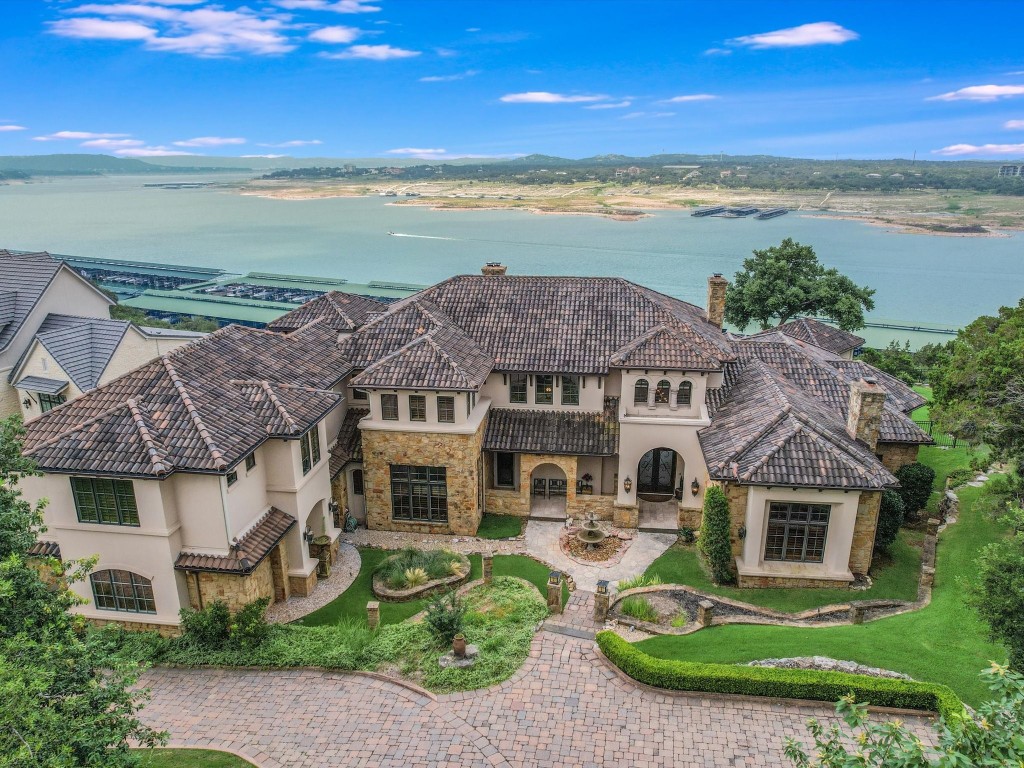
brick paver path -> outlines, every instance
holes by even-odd
[[[142,681],[152,689],[152,700],[141,715],[151,725],[171,731],[172,745],[224,748],[241,753],[265,768],[317,768],[324,766],[399,768],[450,768],[504,766],[519,768],[625,766],[645,768],[789,765],[781,753],[785,735],[807,739],[804,723],[811,716],[829,719],[831,705],[807,706],[766,700],[675,694],[651,690],[623,679],[597,656],[593,642],[543,631],[535,638],[528,661],[511,679],[490,689],[437,697],[373,676],[300,670],[280,671],[152,669]],[[926,718],[906,718],[917,731],[927,731]]]

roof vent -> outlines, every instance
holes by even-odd
[[[486,276],[500,276],[505,275],[507,271],[507,267],[499,262],[487,262],[480,272]]]

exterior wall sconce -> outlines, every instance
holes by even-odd
[[[738,530],[738,537],[742,540],[746,538],[747,532],[745,525],[741,525],[741,526]]]
[[[304,541],[308,544],[312,543],[315,537],[313,531],[311,527],[307,525],[303,532],[303,537]]]
[[[695,477],[691,484],[691,492],[693,496],[697,496],[700,491],[700,484],[697,478]]]
[[[628,475],[623,482],[623,487],[625,492],[628,493],[631,491],[632,485],[632,480]]]

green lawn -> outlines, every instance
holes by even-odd
[[[700,563],[695,545],[676,544],[656,559],[645,572],[646,576],[659,576],[663,582],[684,584],[704,591],[771,609],[788,612],[797,612],[834,603],[840,603],[855,599],[891,599],[916,600],[920,566],[922,536],[920,532],[903,529],[893,546],[890,556],[876,557],[871,572],[873,586],[864,592],[852,592],[847,588],[824,589],[742,589],[734,587],[720,587],[713,584]]]
[[[135,750],[143,755],[140,764],[143,768],[252,768],[253,764],[243,759],[229,753],[219,751],[202,749],[187,749],[165,748],[167,749]]]
[[[1004,528],[973,509],[981,489],[966,488],[961,491],[961,520],[941,533],[932,603],[922,610],[856,626],[798,628],[740,625],[717,627],[681,637],[662,636],[643,641],[637,645],[646,652],[660,658],[723,663],[740,663],[760,658],[823,655],[904,672],[919,680],[948,684],[969,704],[976,705],[986,698],[987,689],[976,676],[992,660],[1006,662],[1005,649],[988,641],[985,628],[964,600],[962,579],[971,576],[979,548],[1005,534]],[[932,456],[921,456],[930,463]]]
[[[918,394],[927,399],[929,403],[921,406],[911,413],[912,418],[917,421],[924,421],[930,419],[930,404],[932,397],[932,389],[928,386],[917,385],[912,388]]]
[[[510,515],[484,514],[476,535],[480,538],[487,539],[499,539],[515,537],[522,533],[523,523],[523,518]]]
[[[366,603],[377,599],[372,590],[373,571],[379,562],[393,554],[393,551],[361,548],[359,552],[361,559],[360,571],[354,582],[343,594],[327,605],[294,623],[305,626],[335,625],[346,621],[353,621],[366,625]],[[542,594],[546,596],[547,567],[528,557],[517,555],[495,555],[494,560],[494,576],[506,575],[519,576],[535,584]],[[429,599],[421,599],[398,603],[380,602],[380,624],[392,624],[401,622],[425,609]],[[471,571],[471,580],[482,578],[482,564],[480,555],[470,555]],[[563,589],[563,604],[567,599],[567,590]]]

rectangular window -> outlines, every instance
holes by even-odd
[[[392,515],[394,520],[405,520],[417,522],[448,522],[448,505],[445,467],[435,467],[400,465],[391,465]]]
[[[398,398],[396,394],[381,394],[381,401],[382,419],[387,420],[398,420]]]
[[[245,463],[245,468],[247,472],[248,472],[255,468],[256,462],[255,453],[253,452],[246,456]]]
[[[455,423],[455,400],[454,396],[437,396],[437,403],[438,421],[442,423]]]
[[[152,585],[148,579],[137,574],[121,570],[105,570],[92,573],[90,578],[95,604],[98,609],[137,613],[156,613]]]
[[[803,504],[771,502],[769,509],[769,518],[765,549],[765,560],[792,562],[805,562],[822,563],[830,513],[830,505],[818,504]]]
[[[238,471],[232,471],[226,474],[227,484],[229,487],[235,484],[238,480]]]
[[[300,448],[302,463],[302,471],[305,476],[321,459],[319,435],[318,429],[315,427],[306,433],[300,438]]]
[[[561,376],[561,405],[579,405],[579,378],[576,376]]]
[[[368,401],[368,394],[366,390],[355,388],[353,388],[352,393],[352,399],[355,401]]]
[[[360,496],[364,495],[364,483],[363,470],[359,469],[352,470],[352,489],[354,495]]]
[[[426,421],[426,397],[422,395],[410,395],[409,399],[410,421]]]
[[[527,374],[513,373],[509,375],[509,395],[510,403],[515,404],[527,404]]]
[[[511,453],[495,453],[494,458],[495,486],[503,488],[513,488],[515,485],[515,456]]]
[[[52,395],[43,393],[38,393],[39,402],[42,413],[45,413],[65,402],[65,396],[61,394]]]
[[[78,520],[84,523],[135,526],[140,524],[132,482],[127,480],[118,480],[98,478],[72,478],[71,482]]]
[[[535,404],[553,404],[553,381],[554,377],[551,375],[536,375]]]

